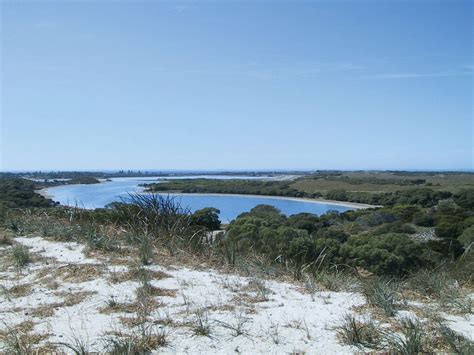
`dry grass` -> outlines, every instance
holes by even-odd
[[[160,280],[165,278],[172,277],[171,276],[161,271],[154,271],[146,269],[134,267],[131,267],[129,271],[123,272],[115,272],[111,278],[112,283],[121,283],[129,281],[134,281],[143,279],[145,276],[149,280]],[[146,273],[146,275],[143,274]]]
[[[120,316],[119,319],[120,322],[125,326],[129,328],[134,328],[142,324],[144,323],[142,322],[149,322],[150,320],[149,318],[137,317],[128,317]]]
[[[8,246],[13,244],[12,234],[4,230],[0,230],[0,245],[4,246]]]
[[[238,295],[234,296],[231,300],[231,302],[235,302],[240,305],[252,304],[259,303],[267,301],[267,300],[262,298],[258,295],[254,295],[246,293],[239,293]]]
[[[99,309],[99,312],[103,314],[120,313],[137,313],[140,309],[140,304],[136,302],[130,303],[126,303],[116,302],[112,304],[108,303],[106,306]]]
[[[137,294],[144,293],[151,297],[176,297],[177,290],[169,289],[165,289],[148,284],[147,284],[140,287],[136,290]]]
[[[119,331],[112,332],[108,332],[108,336],[105,340],[106,348],[106,353],[111,354],[148,354],[158,348],[168,345],[167,334],[164,329],[157,330],[152,324],[148,326],[138,326],[142,329],[136,330],[132,334]]]
[[[64,299],[62,306],[67,307],[76,305],[83,302],[86,298],[97,293],[98,292],[92,291],[68,291],[70,292],[62,291],[58,291],[60,292],[55,292],[54,295],[59,297],[63,297]]]
[[[38,343],[48,338],[49,334],[38,334],[33,332],[35,324],[30,320],[11,327],[7,325],[5,330],[0,330],[0,342],[3,346],[2,348],[5,354],[44,354],[55,349],[51,346],[39,348],[37,347]]]
[[[41,284],[51,290],[55,290],[59,288],[60,286],[60,285],[57,280],[53,277],[45,277],[41,282]]]
[[[46,318],[53,316],[55,312],[55,310],[64,306],[64,302],[59,302],[61,303],[55,303],[43,305],[29,310],[28,313],[30,316],[43,319]]]
[[[31,283],[27,283],[29,284],[24,284],[16,285],[6,290],[6,292],[9,298],[16,298],[23,297],[27,296],[31,294],[33,288],[33,284]]]
[[[94,280],[102,276],[105,270],[105,266],[98,264],[68,264],[55,269],[55,270],[52,276],[55,278],[60,278],[64,281],[72,283],[78,283],[90,281]]]
[[[241,290],[255,293],[254,297],[257,303],[258,302],[264,302],[269,300],[269,295],[273,293],[266,285],[265,281],[255,278],[249,281],[247,285],[243,286]]]
[[[135,248],[131,247],[121,246],[119,251],[108,251],[106,252],[102,250],[97,250],[89,251],[88,254],[89,257],[97,259],[109,265],[129,265],[131,260],[135,259],[138,252]]]
[[[131,303],[119,302],[112,302],[114,303],[109,302],[106,306],[99,309],[99,312],[103,314],[120,313],[139,313],[143,311],[143,303],[136,301]],[[152,309],[159,308],[162,304],[152,299],[147,300],[147,306]]]
[[[219,305],[213,305],[205,307],[206,310],[216,312],[231,312],[235,311],[236,307],[235,305],[229,304],[223,304]]]

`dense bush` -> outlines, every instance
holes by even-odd
[[[177,180],[169,180],[164,183],[156,183],[145,185],[149,191],[155,192],[160,191],[177,191],[185,193],[217,193],[240,194],[278,195],[279,196],[301,197],[308,196],[303,192],[290,187],[291,181],[268,181],[256,180],[234,179],[223,180],[219,179],[181,179]]]
[[[232,266],[237,258],[250,255],[281,265],[296,267],[299,275],[301,270],[316,270],[345,267],[355,272],[354,267],[359,267],[380,275],[401,276],[414,269],[438,265],[442,262],[458,258],[473,241],[474,215],[471,202],[472,190],[463,190],[454,195],[426,188],[415,188],[399,192],[383,193],[348,192],[341,190],[327,192],[326,197],[376,204],[384,204],[383,208],[348,211],[344,213],[330,211],[320,216],[307,213],[302,213],[287,217],[274,207],[267,205],[260,205],[241,215],[229,224],[227,231],[211,242],[217,244],[210,248],[206,242],[207,231],[220,229],[219,212],[216,208],[204,208],[193,213],[181,207],[178,200],[153,194],[137,194],[119,203],[114,203],[102,209],[87,211],[63,207],[50,209],[49,215],[55,217],[46,223],[34,225],[26,218],[17,220],[6,215],[12,208],[51,206],[52,202],[35,193],[36,183],[20,179],[2,179],[0,183],[0,218],[3,224],[17,233],[39,232],[46,237],[85,241],[91,249],[116,250],[115,239],[106,238],[101,226],[113,226],[115,230],[126,231],[127,241],[139,243],[142,253],[142,264],[150,263],[151,255],[145,254],[153,246],[159,245],[167,247],[172,252],[186,245],[200,251],[221,251],[220,259],[227,259]],[[287,182],[260,181],[248,183],[239,181],[221,182],[215,187],[211,180],[202,181],[166,182],[166,188],[180,187],[186,192],[207,192],[295,194]],[[424,227],[435,226],[435,231],[440,240],[411,239],[409,235],[433,232]]]
[[[436,191],[426,187],[421,188],[415,188],[401,191],[380,193],[358,192],[350,192],[343,190],[332,190],[327,192],[326,198],[335,200],[356,202],[377,205],[389,206],[402,205],[411,205],[411,209],[415,210],[414,206],[431,207],[437,204],[441,200],[451,197],[452,193],[445,191]]]
[[[420,245],[414,242],[404,234],[397,234],[392,233],[388,234],[375,236],[368,234],[353,236],[341,247],[341,255],[345,261],[355,266],[359,266],[378,274],[389,275],[402,275],[422,265],[423,261],[421,257],[423,249]]]
[[[309,233],[313,233],[317,231],[321,226],[319,217],[313,214],[309,213],[300,213],[288,217],[286,221],[287,225],[296,228],[305,230]]]
[[[442,239],[440,240],[431,240],[426,243],[426,245],[430,251],[437,253],[445,258],[451,259],[455,259],[462,255],[464,249],[461,243],[458,239]]]
[[[455,221],[457,220],[442,219],[439,223],[436,224],[435,231],[436,235],[441,238],[446,238],[453,239],[457,237],[460,233],[460,227],[459,222]]]
[[[220,229],[221,223],[219,219],[219,215],[220,211],[218,209],[209,207],[205,208],[195,211],[191,216],[191,223],[194,225],[206,228],[208,231],[212,231]]]
[[[226,243],[234,245],[239,253],[259,252],[278,262],[291,262],[296,265],[311,264],[315,262],[319,265],[346,264],[364,268],[377,274],[394,275],[403,275],[411,270],[432,263],[434,254],[439,257],[451,255],[435,252],[430,254],[432,258],[425,258],[424,250],[425,246],[410,239],[405,233],[413,234],[417,231],[413,225],[405,223],[401,220],[388,223],[382,223],[394,219],[395,212],[388,210],[366,212],[359,212],[355,222],[347,219],[344,214],[329,213],[319,217],[302,214],[286,217],[273,207],[263,205],[241,215],[229,225]],[[366,226],[368,220],[374,220],[381,224],[375,227],[363,227],[370,231],[359,235],[351,235],[348,231],[348,227],[352,232],[361,223]],[[404,218],[409,219],[411,213]]]
[[[372,213],[362,216],[357,219],[357,221],[360,225],[368,227],[372,227],[381,225],[385,223],[390,223],[396,221],[398,218],[392,213],[382,210],[377,210]]]
[[[467,248],[468,247],[474,242],[474,226],[470,226],[464,230],[462,234],[459,238],[459,240],[463,245],[463,246]]]
[[[474,210],[474,189],[462,189],[462,190],[455,194],[454,197],[455,202],[460,206],[466,209]]]
[[[48,207],[53,206],[54,202],[35,192],[37,187],[33,181],[17,178],[11,179],[0,179],[0,209],[5,208],[15,208]]]
[[[427,227],[431,227],[435,225],[435,220],[432,214],[425,212],[422,211],[418,212],[413,215],[413,219],[412,221],[415,225]]]
[[[405,223],[401,221],[396,221],[398,222],[388,223],[384,224],[372,230],[371,233],[375,235],[378,235],[390,233],[395,233],[412,234],[416,233],[416,229],[413,225]]]

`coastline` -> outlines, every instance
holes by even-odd
[[[372,205],[353,202],[342,201],[311,198],[305,197],[295,197],[272,195],[244,194],[217,193],[187,193],[173,192],[169,192],[170,195],[207,195],[228,196],[251,197],[260,197],[275,199],[281,199],[297,201],[301,201],[315,203],[323,203],[329,205],[334,205],[353,208],[358,209],[379,208],[384,206],[376,205]],[[165,192],[159,192],[159,191],[155,193],[165,194]]]
[[[338,206],[346,207],[355,209],[359,209],[378,208],[383,206],[365,204],[353,202],[342,201],[321,199],[322,198],[295,197],[283,196],[269,195],[247,194],[240,194],[218,193],[188,193],[172,192],[168,192],[168,194],[173,195],[205,195],[228,196],[234,196],[254,198],[266,198],[275,199],[296,201],[300,201]],[[49,188],[42,188],[44,189],[36,190],[35,192],[45,197],[45,198],[54,200],[54,195],[50,193]],[[156,192],[162,194],[166,194],[166,192]]]
[[[50,194],[49,193],[48,188],[42,188],[44,189],[35,190],[35,193],[37,193],[46,198],[46,199],[50,199],[53,200],[54,196]]]

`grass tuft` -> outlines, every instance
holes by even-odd
[[[146,235],[141,238],[141,239],[139,247],[139,255],[140,261],[142,265],[150,265],[152,261],[153,257],[153,246],[150,239],[147,235]]]
[[[24,246],[20,245],[16,245],[12,247],[11,252],[11,256],[15,265],[20,269],[27,265],[31,260],[30,254],[28,248]]]
[[[154,326],[150,325],[140,327],[138,331],[131,334],[126,334],[118,332],[105,338],[104,342],[105,344],[105,353],[112,355],[126,355],[149,354],[153,351],[168,344],[167,332],[163,329],[156,330]]]
[[[395,353],[403,355],[409,355],[422,353],[426,352],[425,349],[425,338],[421,324],[418,320],[414,320],[410,318],[405,318],[400,321],[401,330],[401,334],[395,333],[386,336],[386,340],[390,347]]]
[[[192,328],[194,335],[203,336],[210,336],[211,332],[211,328],[207,312],[203,310],[197,310],[195,313],[195,319],[193,323],[193,327]]]
[[[336,327],[336,331],[338,335],[343,342],[348,345],[353,345],[359,347],[377,348],[380,343],[380,335],[375,326],[372,322],[363,323],[363,322],[357,320],[354,316],[350,315],[346,315],[340,325]]]
[[[9,234],[5,231],[4,230],[0,230],[0,245],[11,245],[13,244],[13,240],[10,234]]]
[[[441,335],[443,340],[448,346],[450,351],[459,354],[474,354],[474,343],[468,339],[454,331],[445,324],[440,322],[438,330]]]
[[[364,296],[369,304],[382,309],[385,314],[390,317],[394,316],[396,312],[396,293],[392,283],[389,281],[380,280],[379,278],[373,280],[364,282],[361,288],[361,292]]]

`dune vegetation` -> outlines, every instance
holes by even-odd
[[[326,214],[318,216],[306,213],[286,216],[272,206],[260,205],[239,216],[227,226],[221,226],[216,209],[208,208],[192,213],[171,197],[153,194],[131,195],[128,199],[94,210],[58,206],[34,192],[35,183],[21,179],[4,179],[0,181],[1,309],[4,321],[0,329],[0,345],[6,353],[28,354],[34,349],[45,352],[55,350],[71,353],[102,351],[113,354],[147,353],[157,350],[165,352],[250,351],[249,344],[263,351],[310,352],[312,348],[334,352],[385,351],[408,354],[438,351],[472,354],[473,271],[474,189],[461,188],[453,192],[416,188],[393,193],[384,207]]]

